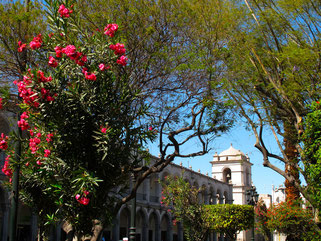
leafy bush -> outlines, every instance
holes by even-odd
[[[287,240],[304,240],[308,241],[315,240],[321,240],[320,232],[318,230],[317,226],[314,222],[312,213],[307,209],[303,209],[301,206],[301,201],[292,201],[290,200],[271,207],[265,213],[261,211],[256,213],[258,223],[257,225],[260,231],[263,231],[267,229],[271,231],[276,231],[283,234],[287,235]]]
[[[225,204],[219,205],[206,205],[208,221],[210,222],[210,229],[218,233],[223,233],[227,235],[227,236],[235,241],[237,232],[249,229],[253,227],[254,215],[253,206],[247,205]]]

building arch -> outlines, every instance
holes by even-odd
[[[209,200],[208,202],[209,199],[208,194],[208,189],[206,185],[204,183],[201,187],[200,192],[200,203],[204,204],[208,204]]]
[[[219,204],[223,204],[224,203],[224,199],[223,194],[221,190],[222,189],[218,189],[216,195],[217,199],[217,203]]]
[[[130,218],[130,210],[126,206],[122,208],[121,208],[119,216],[119,240],[121,240],[125,237],[129,237]]]
[[[171,217],[167,214],[169,213],[164,213],[161,218],[160,228],[161,234],[160,232],[161,241],[170,241],[171,239]]]
[[[149,216],[148,227],[148,241],[159,241],[159,237],[160,235],[159,231],[160,223],[160,216],[158,212],[152,211]]]
[[[227,183],[231,183],[229,182],[232,181],[232,173],[230,168],[226,167],[224,168],[222,174],[223,172],[223,182]]]
[[[137,211],[136,216],[136,241],[142,241],[147,240],[147,229],[148,219],[146,210],[143,209],[145,208],[141,208]]]

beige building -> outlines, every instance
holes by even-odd
[[[248,204],[247,201],[246,191],[250,189],[252,185],[251,165],[254,165],[250,162],[249,157],[239,150],[235,149],[231,143],[231,147],[224,151],[219,154],[215,153],[213,157],[212,166],[212,177],[219,180],[232,185],[233,199],[233,204],[242,204],[240,205]],[[250,240],[251,236],[251,231],[243,231],[237,236],[237,240],[240,241]]]

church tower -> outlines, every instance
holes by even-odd
[[[247,204],[246,191],[250,188],[252,184],[251,171],[251,167],[253,164],[249,162],[249,157],[239,150],[236,150],[231,144],[230,148],[222,152],[218,156],[217,152],[213,157],[212,166],[212,177],[218,180],[228,183],[233,184],[233,204]]]

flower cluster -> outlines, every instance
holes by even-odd
[[[19,96],[22,97],[23,102],[28,105],[37,108],[40,106],[39,100],[43,99],[49,102],[54,100],[57,95],[56,93],[52,93],[42,85],[36,85],[33,90],[32,87],[31,89],[32,84],[43,83],[47,83],[52,81],[52,77],[50,76],[46,77],[42,71],[38,70],[35,79],[34,76],[29,69],[29,75],[24,76],[22,81],[14,81],[14,82],[18,87]],[[24,126],[25,121],[21,120],[20,122],[20,126]],[[22,118],[22,119],[26,119],[27,118]],[[24,129],[25,130],[29,128]]]
[[[90,201],[91,200],[87,197],[90,193],[89,192],[85,190],[84,192],[83,190],[83,195],[77,194],[76,193],[75,198],[80,204],[84,205],[88,205]]]
[[[86,70],[84,70],[85,78],[92,81],[95,81],[97,77],[96,76],[94,73],[89,72]]]
[[[102,71],[110,69],[110,66],[106,66],[104,63],[100,63],[102,64],[99,64],[99,69]]]
[[[124,66],[128,65],[127,64],[128,58],[127,57],[123,55],[124,56],[120,56],[119,60],[118,58],[116,62],[121,65]]]
[[[34,154],[38,151],[39,147],[40,142],[41,144],[41,138],[40,140],[41,134],[42,133],[37,133],[35,137],[34,138],[30,138],[29,141],[29,147],[31,151],[32,154]]]
[[[6,150],[8,148],[8,144],[7,142],[9,138],[9,137],[4,135],[4,133],[1,134],[0,143],[0,149],[2,150]]]
[[[73,5],[70,6],[70,9],[66,8],[63,4],[59,7],[58,11],[60,15],[60,17],[67,18],[69,18],[71,13],[74,11],[72,9]]]
[[[125,54],[126,50],[124,46],[124,44],[118,43],[114,44],[116,45],[110,45],[109,48],[114,51],[114,54],[117,55],[121,55]]]
[[[21,41],[18,41],[18,47],[19,45],[18,50],[18,52],[23,52],[26,48],[27,44],[25,42],[23,45]]]
[[[52,77],[51,76],[47,77],[46,78],[44,74],[40,69],[37,73],[37,80],[40,82],[45,83],[50,82],[52,81]]]
[[[22,81],[15,81],[13,82],[18,88],[19,95],[22,99],[25,104],[36,107],[36,109],[39,105],[39,103],[37,101],[38,97],[37,93],[33,91],[30,87],[28,87],[31,83],[32,81],[30,77],[26,76],[25,75]]]
[[[27,112],[23,112],[20,117],[20,120],[18,122],[18,127],[22,128],[20,129],[22,130],[26,130],[30,128],[29,123],[25,120],[29,118],[29,114],[28,116]]]
[[[113,23],[114,24],[108,24],[104,29],[104,34],[110,37],[114,37],[116,32],[118,29],[118,25]]]
[[[56,68],[58,66],[58,62],[57,61],[54,57],[50,56],[49,58],[48,65],[51,67]]]
[[[64,48],[60,47],[62,46],[57,46],[55,47],[56,57],[59,58],[63,57],[63,53],[64,54],[80,66],[84,66],[87,61],[87,57],[86,55],[82,53],[77,51],[76,47],[73,45],[68,45]],[[50,59],[49,60],[50,62]]]
[[[42,39],[42,35],[40,34],[37,35],[39,36],[34,37],[32,41],[29,44],[30,48],[34,50],[40,48],[43,42]],[[20,49],[20,44],[19,47]],[[19,49],[18,50],[19,52]]]
[[[10,178],[12,178],[13,172],[11,168],[9,166],[9,160],[10,156],[7,156],[6,160],[2,169],[2,172],[7,176]]]
[[[116,45],[110,45],[109,48],[114,51],[115,56],[116,55],[119,55],[120,56],[117,60],[116,62],[121,65],[124,66],[128,65],[127,64],[128,58],[124,55],[126,51],[125,46],[124,48],[124,44],[118,43],[114,44]]]

